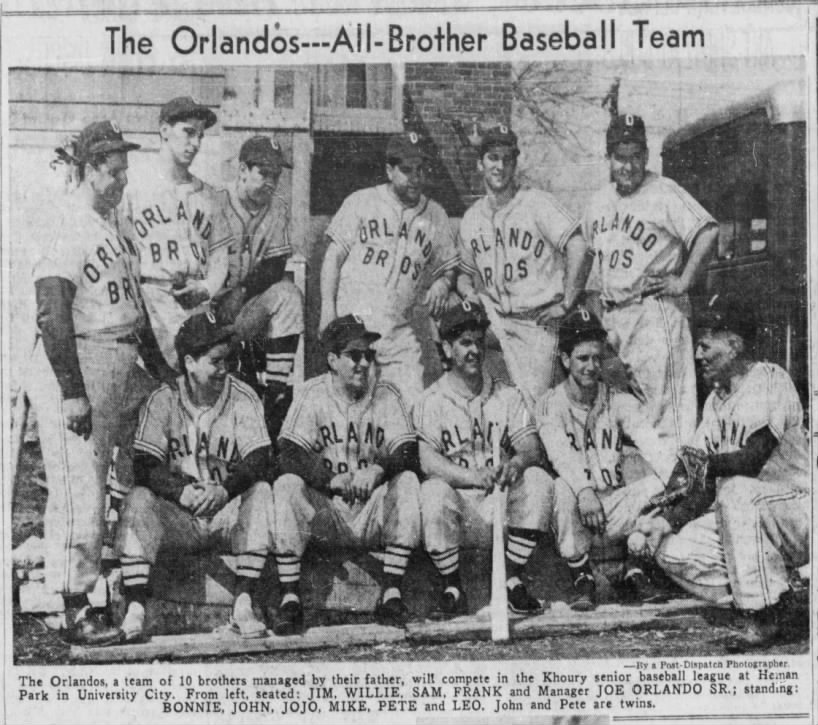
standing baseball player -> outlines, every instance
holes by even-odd
[[[584,212],[583,233],[594,251],[601,290],[602,320],[611,341],[646,397],[650,418],[661,436],[669,438],[676,448],[689,441],[696,425],[696,385],[691,335],[688,322],[689,308],[688,290],[714,247],[719,232],[716,222],[705,209],[674,181],[645,170],[648,159],[645,125],[641,117],[629,114],[613,118],[605,135],[612,182],[595,194]]]
[[[292,377],[299,337],[304,331],[303,298],[299,289],[285,275],[286,262],[292,251],[289,236],[289,213],[286,203],[275,191],[283,168],[293,168],[285,159],[278,142],[264,136],[255,136],[244,142],[239,153],[238,177],[235,183],[221,193],[222,213],[229,230],[230,240],[227,246],[228,272],[224,287],[215,300],[216,315],[220,320],[234,326],[237,339],[243,342],[245,348],[242,360],[246,380],[256,389],[262,399],[271,440],[275,440],[292,399]]]
[[[275,550],[282,598],[272,626],[276,634],[293,634],[303,629],[303,611],[299,588],[302,555],[311,537],[332,544],[384,548],[384,590],[374,612],[380,624],[403,626],[409,617],[399,589],[412,551],[420,542],[419,482],[414,471],[417,467],[417,442],[408,411],[396,387],[377,378],[372,369],[375,356],[373,345],[381,336],[367,329],[360,318],[348,314],[329,323],[322,337],[330,372],[307,381],[297,393],[279,437],[279,465],[283,475],[274,482],[275,530]]]
[[[65,604],[65,639],[76,644],[101,644],[117,636],[100,611],[91,611],[86,594],[94,588],[101,572],[106,480],[114,446],[129,450],[140,404],[156,384],[138,364],[138,333],[145,320],[139,281],[139,258],[132,233],[116,211],[127,183],[128,153],[140,145],[125,141],[115,121],[100,121],[86,126],[75,141],[57,150],[59,161],[69,165],[79,185],[63,202],[51,236],[33,267],[36,296],[38,334],[26,388],[38,417],[39,434],[48,486],[48,497],[45,514],[46,580],[50,590],[62,593]]]
[[[514,179],[519,153],[516,135],[506,126],[502,125],[489,130],[482,139],[478,168],[483,175],[486,196],[476,202],[465,214],[460,225],[459,246],[463,274],[458,278],[458,290],[465,299],[477,301],[473,278],[477,276],[482,284],[484,300],[493,331],[500,343],[506,365],[513,381],[523,394],[530,409],[553,383],[554,364],[557,356],[557,322],[573,305],[577,295],[583,288],[588,271],[586,248],[577,220],[551,195],[541,190],[520,188]]]
[[[611,541],[625,541],[634,528],[637,518],[653,496],[662,492],[673,468],[674,452],[661,442],[638,402],[632,395],[612,389],[600,379],[606,333],[597,317],[580,306],[562,320],[559,344],[561,361],[567,373],[567,380],[546,393],[539,403],[536,414],[539,432],[549,458],[559,476],[556,480],[552,524],[560,555],[567,561],[574,585],[574,596],[570,606],[579,612],[596,608],[596,583],[588,556],[595,536]],[[624,595],[633,602],[660,602],[664,597],[645,574],[637,558],[630,558],[625,562]],[[623,479],[622,450],[625,435],[635,444],[653,471],[639,480],[627,482]]]
[[[418,434],[421,469],[426,478],[421,487],[421,516],[424,544],[443,580],[442,594],[436,615],[446,618],[467,612],[467,602],[459,571],[459,550],[464,546],[490,546],[493,499],[488,495],[496,486],[509,489],[507,506],[508,536],[505,550],[509,609],[520,614],[533,614],[542,610],[541,602],[529,594],[522,580],[523,570],[549,522],[553,503],[553,481],[539,465],[543,456],[539,440],[520,391],[484,374],[485,332],[489,322],[481,303],[464,301],[444,312],[439,326],[445,354],[451,361],[451,369],[425,391],[413,413]],[[493,446],[500,436],[501,461],[493,461]]]
[[[142,411],[134,444],[135,486],[126,499],[115,543],[121,563],[126,610],[117,643],[132,643],[144,640],[146,606],[151,569],[160,551],[193,552],[216,546],[225,547],[237,556],[236,596],[230,621],[231,629],[244,638],[265,637],[266,627],[253,611],[253,594],[272,545],[272,491],[268,482],[271,448],[260,400],[251,388],[226,372],[232,331],[218,324],[213,313],[200,313],[185,320],[175,339],[182,374],[174,385],[164,384],[151,395]]]
[[[189,97],[178,97],[165,104],[160,111],[158,168],[153,173],[140,175],[129,187],[123,202],[124,212],[133,224],[140,253],[141,282],[151,325],[162,352],[170,366],[178,369],[174,344],[175,336],[183,321],[198,311],[203,311],[209,301],[222,287],[228,271],[228,243],[230,239],[214,190],[190,172],[190,167],[199,151],[205,130],[217,123],[214,112]]]
[[[655,559],[684,589],[713,602],[733,601],[742,628],[729,647],[736,650],[767,646],[779,636],[782,618],[790,604],[788,572],[809,562],[811,495],[809,445],[803,425],[803,409],[790,376],[776,364],[753,361],[751,353],[756,331],[754,312],[742,300],[716,297],[699,321],[696,355],[705,382],[713,389],[704,404],[701,422],[695,434],[694,445],[707,453],[708,475],[716,478],[716,501],[710,511],[688,523],[673,510],[642,518],[638,529],[654,543],[661,539]]]
[[[423,139],[413,132],[390,137],[387,147],[386,169],[388,183],[355,192],[346,199],[327,229],[329,243],[321,271],[321,317],[319,327],[323,330],[337,315],[358,314],[369,328],[382,336],[376,346],[379,375],[398,387],[407,403],[411,404],[423,390],[423,371],[420,346],[409,324],[409,317],[426,280],[433,279],[422,301],[434,318],[441,314],[453,284],[457,262],[453,233],[447,215],[441,206],[423,194],[428,158]]]

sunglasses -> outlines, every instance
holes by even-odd
[[[374,361],[376,354],[375,350],[359,350],[345,350],[340,354],[347,357],[355,364],[360,363],[361,359],[364,358],[370,363]]]

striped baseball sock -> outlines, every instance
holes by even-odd
[[[123,587],[128,588],[141,587],[147,587],[149,579],[151,566],[149,562],[139,557],[133,557],[121,556],[120,559]]]
[[[299,339],[299,334],[266,340],[264,344],[264,366],[257,372],[259,385],[266,386],[272,383],[277,383],[285,386],[292,385],[292,374],[295,364],[295,360]]]
[[[385,578],[385,588],[399,588],[407,568],[412,549],[397,545],[386,545],[383,567]]]
[[[281,605],[291,600],[300,601],[300,591],[301,557],[294,554],[276,554],[275,558],[277,566],[281,595]]]
[[[459,576],[459,545],[441,552],[428,552],[439,573],[443,576],[444,580],[455,575]]]
[[[587,553],[576,559],[566,561],[569,568],[573,582],[575,582],[583,575],[593,580],[594,578],[593,570],[591,569],[589,556]]]
[[[237,576],[256,580],[260,577],[266,563],[267,555],[266,551],[247,552],[241,553],[237,555]]]
[[[534,550],[542,535],[541,531],[513,527],[509,527],[505,553],[506,561],[507,579],[519,577]]]

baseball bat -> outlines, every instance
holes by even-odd
[[[23,445],[27,424],[30,406],[30,402],[24,390],[20,389],[13,412],[13,417],[12,421],[13,431],[11,443],[10,460],[11,469],[10,476],[13,488],[12,493],[12,503],[16,494],[17,482],[17,473],[23,449]]]
[[[507,598],[505,557],[504,534],[504,525],[506,510],[506,490],[501,491],[499,486],[495,486],[494,492],[493,513],[492,577],[490,610],[491,620],[491,635],[492,641],[505,641],[509,639],[508,603]],[[493,462],[496,467],[500,465],[500,436],[497,430],[502,430],[501,426],[497,426],[494,431],[493,450]]]

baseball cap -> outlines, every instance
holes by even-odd
[[[161,108],[159,119],[160,124],[164,122],[171,123],[187,118],[197,118],[205,121],[205,128],[209,128],[215,124],[217,120],[216,114],[209,108],[196,102],[191,96],[181,96],[173,99],[167,103]]]
[[[81,161],[87,160],[98,154],[118,152],[126,152],[142,148],[139,144],[124,141],[119,125],[113,119],[91,123],[80,132],[75,144],[75,155]]]
[[[192,316],[183,323],[178,332],[175,339],[175,346],[180,365],[187,354],[196,357],[206,352],[217,345],[232,340],[233,330],[231,326],[219,325],[214,314],[210,312],[203,312]]]
[[[713,296],[708,302],[703,312],[698,316],[697,325],[699,329],[706,328],[715,331],[729,331],[739,335],[744,340],[750,342],[755,339],[757,331],[757,322],[755,310],[740,296],[720,293]]]
[[[386,159],[398,159],[398,161],[403,161],[416,158],[427,160],[431,157],[426,148],[426,140],[414,131],[394,135],[390,137],[387,144],[386,155]]]
[[[257,135],[248,139],[242,144],[239,154],[239,161],[245,163],[248,167],[253,165],[260,166],[268,165],[283,168],[293,169],[292,164],[286,161],[280,145],[277,141],[266,136]]]
[[[362,320],[357,315],[349,314],[332,320],[326,328],[321,338],[322,345],[327,352],[340,352],[350,341],[362,339],[369,343],[379,340],[382,335],[367,330]]]
[[[559,327],[559,351],[569,354],[579,343],[587,341],[602,341],[606,339],[607,334],[598,318],[592,312],[581,306],[568,313],[561,321]]]
[[[464,300],[458,304],[448,308],[443,312],[439,325],[439,329],[441,337],[448,340],[454,339],[464,330],[469,328],[486,329],[490,324],[485,310],[482,303]]]
[[[516,134],[511,131],[509,127],[502,123],[487,130],[482,138],[480,148],[480,158],[491,148],[497,146],[505,146],[509,147],[517,154],[519,154],[518,141]]]
[[[638,143],[645,148],[647,147],[645,123],[640,116],[632,114],[622,114],[612,119],[606,133],[606,147],[609,154],[614,147],[620,143],[627,143],[631,142]]]

